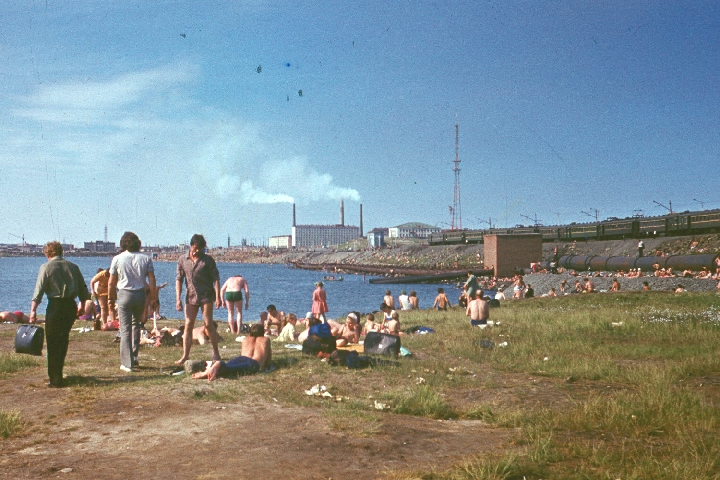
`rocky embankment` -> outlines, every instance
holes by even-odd
[[[339,248],[296,251],[277,251],[266,248],[224,249],[216,249],[211,253],[218,261],[252,263],[297,264],[323,266],[327,264],[353,266],[357,272],[363,266],[392,269],[398,272],[402,269],[413,270],[436,271],[460,269],[479,269],[483,267],[484,253],[483,245],[466,245],[432,246],[410,241],[399,241],[392,245],[379,249],[369,249],[365,240],[359,240]],[[576,242],[555,242],[543,244],[543,260],[548,261],[553,257],[553,247],[558,246],[561,255],[637,256],[637,239],[623,240]],[[720,234],[681,237],[662,237],[645,239],[645,255],[653,255],[660,252],[666,255],[701,253],[720,253]],[[170,255],[165,258],[161,256],[161,260],[176,261],[178,255]]]
[[[699,292],[717,291],[717,281],[709,279],[689,278],[658,278],[649,276],[636,278],[618,278],[622,291],[642,291],[643,282],[647,281],[652,290],[662,291],[673,290],[679,285],[683,286],[686,291]],[[560,285],[564,279],[567,283],[567,292],[574,286],[577,279],[583,282],[584,276],[574,276],[566,273],[560,274],[538,274],[525,275],[524,279],[525,283],[531,286],[535,292],[535,296],[541,296],[548,293],[554,287],[558,293]],[[598,291],[609,291],[614,280],[610,277],[590,277]],[[505,293],[508,299],[512,296],[512,288],[508,287]]]

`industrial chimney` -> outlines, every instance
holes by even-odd
[[[363,207],[361,203],[360,206],[360,220],[359,224],[360,232],[360,237],[364,237],[363,226]]]
[[[341,199],[340,204],[340,225],[343,226],[344,226],[344,203],[343,199]]]
[[[293,202],[292,224],[292,227],[296,227],[296,205]]]

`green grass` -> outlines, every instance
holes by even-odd
[[[0,353],[0,375],[11,374],[26,368],[38,366],[42,364],[37,357],[12,353]]]
[[[515,429],[506,445],[484,456],[465,459],[448,468],[386,473],[391,478],[404,479],[641,478],[720,478],[720,296],[713,294],[674,295],[661,292],[629,292],[505,302],[501,308],[491,310],[491,318],[500,324],[486,329],[471,328],[462,310],[402,312],[403,327],[419,324],[435,328],[436,334],[402,337],[402,344],[414,353],[411,359],[401,359],[397,367],[385,366],[362,370],[348,370],[273,344],[273,360],[278,369],[270,373],[209,383],[159,374],[157,366],[170,367],[180,354],[179,348],[148,348],[141,351],[141,362],[148,367],[135,375],[132,382],[119,381],[117,345],[107,342],[73,362],[70,369],[83,379],[73,389],[72,403],[79,409],[111,389],[125,389],[131,394],[174,392],[191,400],[230,403],[252,402],[258,398],[284,405],[318,409],[330,429],[361,437],[382,434],[386,415],[410,415],[433,419],[480,420],[493,429]],[[41,364],[35,357],[0,354],[0,374]],[[239,354],[239,344],[227,338],[221,353],[227,359]],[[310,396],[304,393],[315,384],[324,385],[334,398]],[[209,348],[193,347],[193,358],[202,358]],[[78,349],[83,337],[73,335],[70,349]],[[481,347],[482,340],[491,342],[494,348]],[[387,405],[381,412],[375,402]]]
[[[19,411],[0,409],[0,437],[7,438],[21,431],[24,427],[24,423],[19,412]]]

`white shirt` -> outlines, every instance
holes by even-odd
[[[400,295],[398,298],[400,305],[402,310],[411,310],[412,308],[411,304],[410,304],[408,295]]]
[[[112,259],[110,269],[110,274],[118,276],[118,289],[131,290],[143,290],[145,287],[145,282],[148,272],[154,272],[154,268],[150,257],[138,252],[134,252],[124,251]]]

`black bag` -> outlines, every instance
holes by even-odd
[[[364,341],[364,353],[369,354],[391,355],[397,357],[399,353],[401,345],[400,337],[393,335],[377,332],[369,332]]]
[[[355,351],[350,351],[346,357],[345,362],[349,369],[362,369],[370,367],[374,361],[368,356],[361,356]]]
[[[15,341],[15,352],[39,356],[42,355],[42,351],[44,338],[44,328],[33,325],[20,325],[17,330]]]

